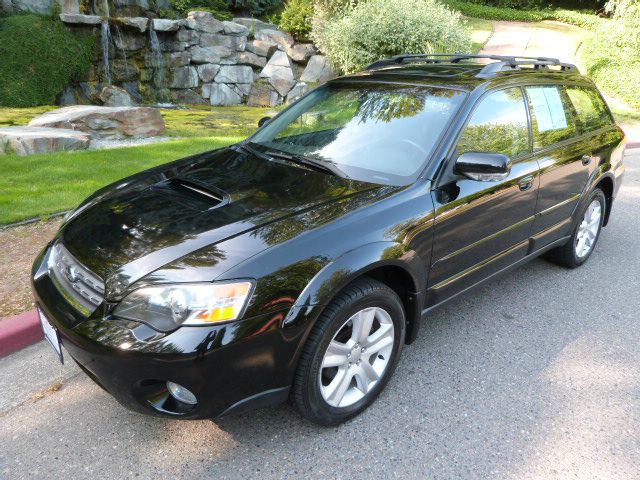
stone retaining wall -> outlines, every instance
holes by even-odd
[[[74,29],[91,33],[99,37],[98,50],[88,80],[68,86],[58,99],[60,104],[127,104],[127,92],[134,103],[163,103],[227,105],[245,103],[252,105],[274,106],[301,96],[313,85],[324,82],[333,76],[325,57],[318,55],[312,44],[295,43],[290,34],[278,30],[275,26],[253,19],[237,18],[232,21],[218,21],[210,12],[194,11],[185,19],[173,20],[139,17],[106,18],[94,15],[61,14],[61,20]],[[103,49],[106,51],[108,62],[104,61]],[[114,86],[107,89],[109,78]]]
[[[103,11],[106,2],[112,13],[117,12],[116,16],[153,15],[160,10],[168,10],[172,8],[171,0],[153,0],[152,4],[149,0],[39,0],[0,0],[0,8],[8,13],[17,13],[30,12],[50,15],[56,10],[62,13],[74,14]]]

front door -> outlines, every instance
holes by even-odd
[[[433,251],[426,306],[432,306],[463,290],[484,278],[525,256],[535,212],[538,189],[538,165],[531,153],[528,116],[523,93],[520,87],[491,92],[480,99],[458,141],[455,152],[449,162],[454,162],[460,154],[471,151],[501,153],[511,157],[512,170],[504,177],[478,181],[458,175],[432,192],[435,208],[435,225]]]

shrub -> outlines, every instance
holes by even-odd
[[[545,7],[549,3],[542,0],[477,0],[475,1],[471,0],[475,3],[492,6],[500,8],[530,9],[540,9]]]
[[[315,15],[321,17],[326,20],[339,16],[344,16],[350,12],[359,2],[358,0],[314,0],[314,7]]]
[[[292,34],[297,40],[305,40],[309,38],[311,32],[313,12],[314,12],[312,0],[289,0],[286,5],[280,17],[279,24],[280,28]]]
[[[610,0],[607,4],[607,10],[613,13],[615,26],[615,31],[616,41],[619,46],[627,51],[627,53],[637,57],[640,49],[640,0]]]
[[[465,15],[470,17],[494,20],[523,21],[537,22],[546,19],[541,11],[521,9],[503,8],[467,1],[454,0],[446,0],[446,4]]]
[[[460,20],[460,14],[451,10],[435,0],[370,0],[356,6],[344,18],[336,17],[328,21],[321,33],[320,47],[337,70],[344,73],[356,71],[377,60],[401,53],[470,52],[472,43],[468,31]]]
[[[324,44],[325,34],[324,30],[328,22],[334,19],[347,16],[359,2],[361,0],[313,0],[314,4],[314,9],[312,21],[312,25],[311,38],[320,51],[326,51],[326,45]]]
[[[202,10],[212,12],[219,20],[231,20],[234,14],[256,16],[263,16],[276,10],[278,6],[282,5],[282,0],[171,0],[172,8],[184,16],[191,10]],[[164,12],[165,17],[168,12]]]
[[[629,55],[617,45],[615,37],[611,37],[607,31],[598,31],[585,41],[581,50],[581,62],[586,69],[586,73],[595,81],[597,85],[609,94],[624,100],[628,105],[635,109],[640,109],[640,98],[634,86],[640,85],[640,58],[637,54]]]
[[[588,9],[595,10],[604,7],[604,0],[466,0],[472,3],[486,5],[501,8],[526,9],[566,8],[575,9]]]
[[[596,16],[593,12],[585,11],[580,11],[561,9],[557,9],[550,12],[552,12],[550,19],[588,29],[595,29],[599,27],[606,28],[605,26],[610,20]]]
[[[95,41],[94,37],[72,34],[58,19],[29,14],[0,19],[0,85],[0,106],[24,107],[51,104],[55,102],[56,97],[70,81],[84,78],[91,65]]]
[[[230,0],[231,10],[240,12],[254,16],[261,16],[274,11],[282,4],[282,0]]]
[[[466,16],[494,20],[537,22],[544,20],[554,20],[574,25],[585,28],[594,29],[608,20],[598,17],[591,12],[560,9],[536,9],[514,8],[499,7],[461,0],[446,0],[446,4]]]
[[[184,17],[191,11],[196,10],[202,10],[211,12],[218,20],[231,20],[233,16],[229,8],[229,3],[225,0],[171,0],[173,8]]]

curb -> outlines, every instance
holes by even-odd
[[[64,216],[71,210],[67,210],[45,215],[24,220],[9,224],[0,225],[0,231],[16,227],[28,225],[39,222],[52,220]]]
[[[44,338],[42,328],[36,310],[34,309],[14,316],[5,318],[0,320],[0,358],[1,358],[39,341]]]

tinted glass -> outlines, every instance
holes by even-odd
[[[474,151],[481,152],[501,153],[513,158],[520,156],[529,152],[529,136],[526,110],[523,97],[520,88],[513,88],[492,93],[484,98],[474,112],[458,144],[458,154]]]
[[[357,86],[332,84],[318,88],[279,116],[271,121],[251,139],[252,143],[267,150],[276,150],[333,163],[350,178],[377,183],[399,185],[408,183],[418,174],[429,157],[439,137],[465,96],[463,92],[442,88],[420,87],[398,85],[370,84]]]
[[[567,101],[563,94],[562,87],[558,86],[532,86],[526,88],[527,95],[529,100],[532,118],[532,122],[534,149],[540,149],[554,144],[558,142],[572,137],[577,134],[575,121]]]
[[[591,88],[575,87],[567,87],[566,91],[577,115],[577,118],[583,130],[588,132],[611,124],[612,120],[604,101],[596,90]]]

